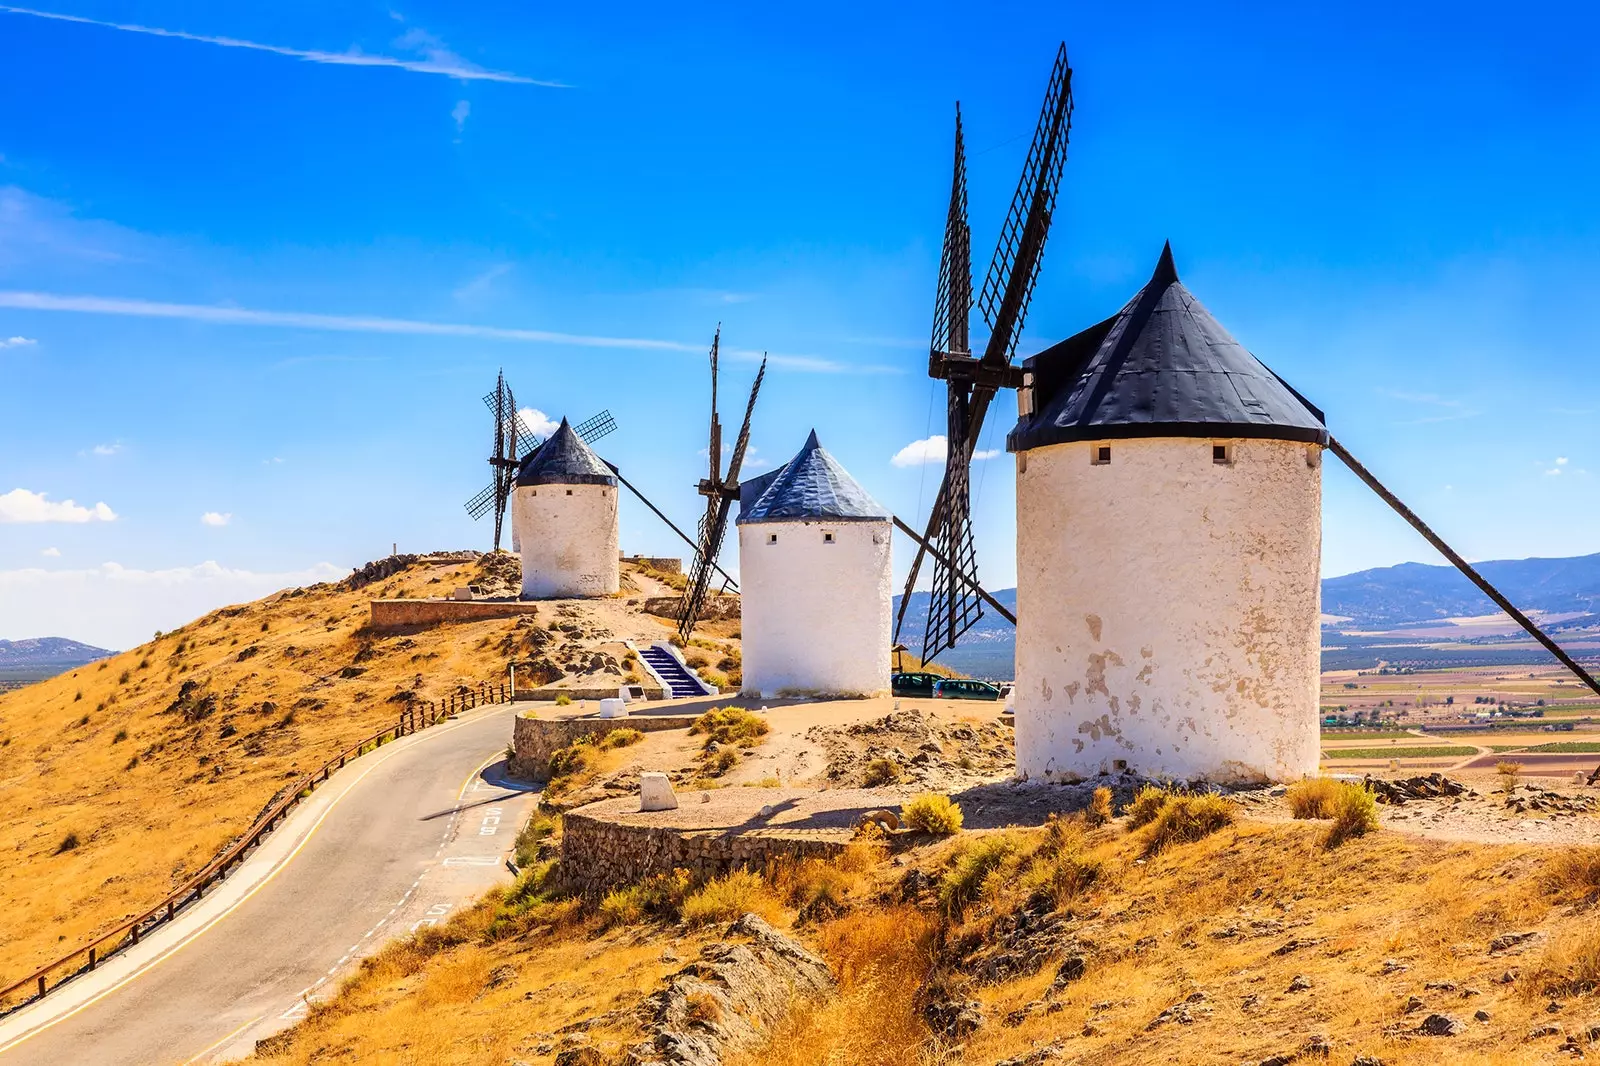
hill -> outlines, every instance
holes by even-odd
[[[0,690],[48,678],[71,668],[84,665],[115,654],[115,652],[59,637],[46,637],[14,641],[0,640]]]
[[[671,623],[643,615],[619,597],[584,605],[540,604],[536,618],[496,619],[380,634],[369,627],[370,598],[434,596],[465,584],[503,585],[516,557],[397,557],[370,565],[344,581],[282,591],[259,601],[223,608],[134,648],[0,696],[0,853],[6,856],[0,892],[0,985],[9,983],[75,945],[158,902],[238,835],[288,782],[393,721],[406,699],[439,700],[467,685],[504,679],[507,659],[539,656],[563,665],[585,659],[606,640],[666,637]]]
[[[1498,608],[1452,566],[1408,563],[1323,580],[1323,614],[1349,620],[1338,624],[1346,628],[1392,627],[1453,617],[1468,617],[1498,613]],[[1600,624],[1600,553],[1581,557],[1492,561],[1477,565],[1480,571],[1525,611],[1583,615],[1561,623],[1567,628]],[[984,616],[954,648],[938,657],[938,662],[978,677],[1007,681],[1014,675],[1015,627],[986,607]],[[913,651],[919,651],[931,596],[924,591],[913,594],[900,639]],[[1499,650],[1474,648],[1466,658],[1516,664],[1554,661],[1546,652],[1529,646]],[[1374,665],[1383,655],[1363,647],[1352,650],[1349,640],[1339,639],[1339,654],[1325,659],[1324,668],[1364,667]],[[1015,611],[1016,589],[994,590],[994,597]],[[895,597],[896,612],[902,597]]]
[[[1499,609],[1453,566],[1406,563],[1391,567],[1371,569],[1323,581],[1323,613],[1344,618],[1359,626],[1382,626],[1452,617],[1484,615]],[[1523,610],[1556,613],[1600,613],[1600,553],[1580,557],[1501,560],[1474,564],[1481,574]]]

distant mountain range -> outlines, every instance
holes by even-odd
[[[14,641],[0,640],[0,689],[49,677],[117,653],[64,638],[46,637]]]
[[[1493,614],[1499,609],[1453,566],[1408,563],[1326,579],[1322,582],[1323,614],[1350,620],[1337,625],[1346,628],[1389,628],[1445,618]],[[1556,613],[1582,612],[1592,617],[1573,621],[1593,624],[1600,613],[1600,557],[1600,553],[1580,557],[1491,561],[1475,565],[1480,572],[1523,610]],[[1005,680],[1014,674],[1014,628],[988,608],[984,616],[954,648],[938,657],[939,662],[975,676]],[[919,653],[931,595],[914,592],[900,638],[912,653]],[[1015,612],[1016,589],[993,591],[995,598]],[[897,612],[901,597],[896,596],[894,605]]]
[[[1453,566],[1409,563],[1327,579],[1323,583],[1323,613],[1351,620],[1345,626],[1386,626],[1444,618],[1493,614],[1499,609]],[[1580,557],[1490,561],[1473,566],[1523,611],[1600,613],[1600,553]]]

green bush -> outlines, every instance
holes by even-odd
[[[561,692],[556,695],[555,704],[562,707],[570,706],[572,701],[570,695],[565,692]]]
[[[589,736],[583,736],[551,754],[547,767],[547,779],[552,785],[564,779],[591,769],[594,763],[594,747]]]
[[[987,877],[1017,852],[1017,842],[1009,834],[997,834],[990,836],[981,836],[965,845],[942,877],[939,886],[939,897],[941,906],[948,917],[960,919],[967,906],[979,896]]]
[[[962,828],[963,816],[960,806],[947,797],[933,793],[924,793],[902,805],[902,822],[911,829],[942,836],[952,835]]]
[[[688,870],[678,869],[672,873],[653,875],[634,885],[611,891],[603,898],[599,907],[599,913],[606,926],[634,924],[648,917],[671,921],[677,920],[691,884]]]
[[[544,842],[558,831],[560,826],[560,817],[540,809],[536,808],[518,834],[515,840],[514,861],[519,868],[526,869],[531,868],[537,862]]]

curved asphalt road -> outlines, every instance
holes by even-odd
[[[201,902],[137,947],[0,1022],[0,1066],[73,1063],[142,1065],[222,1061],[249,1053],[255,1041],[289,1025],[306,1011],[306,1001],[330,994],[344,975],[389,939],[437,922],[490,887],[511,879],[504,861],[536,796],[498,776],[514,710],[502,704],[415,734],[355,761],[309,798],[241,867]]]

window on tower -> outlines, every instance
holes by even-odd
[[[1220,465],[1231,465],[1233,461],[1233,450],[1232,445],[1225,443],[1214,443],[1212,447],[1213,463]]]
[[[778,539],[777,534],[773,533],[769,534],[767,542],[769,544],[776,544]]]
[[[573,490],[571,489],[567,489],[566,491],[566,495],[568,496],[572,496],[573,494]]]
[[[1108,465],[1111,461],[1111,450],[1110,446],[1095,446],[1091,452],[1091,461],[1093,465]]]
[[[833,544],[835,539],[833,532],[825,532],[823,538],[825,544]]]

